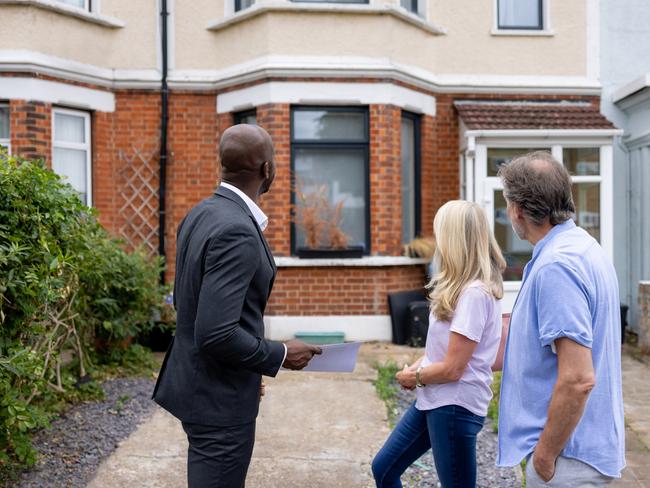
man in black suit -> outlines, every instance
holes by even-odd
[[[275,376],[281,367],[297,370],[305,367],[314,354],[321,354],[320,348],[294,340],[282,343],[264,339],[263,313],[273,285],[276,269],[272,255],[262,232],[268,220],[256,204],[260,195],[268,191],[275,176],[274,153],[270,135],[256,125],[237,125],[225,131],[221,139],[219,152],[222,166],[222,182],[213,195],[190,210],[178,228],[174,303],[177,313],[176,334],[165,357],[153,395],[157,403],[181,420],[189,441],[188,458],[188,483],[190,488],[222,487],[227,488],[243,487],[252,453],[255,435],[255,422],[263,389],[262,375]]]

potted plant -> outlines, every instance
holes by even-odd
[[[362,257],[364,250],[363,246],[349,246],[349,238],[342,230],[344,200],[333,206],[328,197],[328,186],[324,184],[313,187],[312,191],[307,192],[303,183],[296,179],[294,190],[296,201],[292,208],[292,219],[295,225],[303,231],[305,237],[304,244],[296,249],[299,258],[357,258]]]

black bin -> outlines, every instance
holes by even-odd
[[[430,305],[428,301],[416,301],[410,303],[408,308],[409,320],[409,339],[408,341],[411,346],[418,347],[422,347],[425,345],[429,324],[429,317]]]

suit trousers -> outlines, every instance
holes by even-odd
[[[255,421],[242,425],[222,427],[182,423],[189,442],[187,475],[189,488],[244,488],[247,472],[252,455],[255,437]]]

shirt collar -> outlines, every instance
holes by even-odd
[[[219,185],[230,190],[236,194],[245,202],[259,226],[262,231],[264,231],[268,225],[268,218],[255,202],[243,192],[238,188],[230,184],[222,181]]]
[[[541,251],[546,245],[549,242],[557,235],[565,231],[572,229],[576,227],[575,223],[572,219],[568,219],[568,220],[560,224],[553,226],[551,230],[546,234],[546,236],[539,241],[537,243],[534,247],[533,254],[533,259],[537,257]]]

